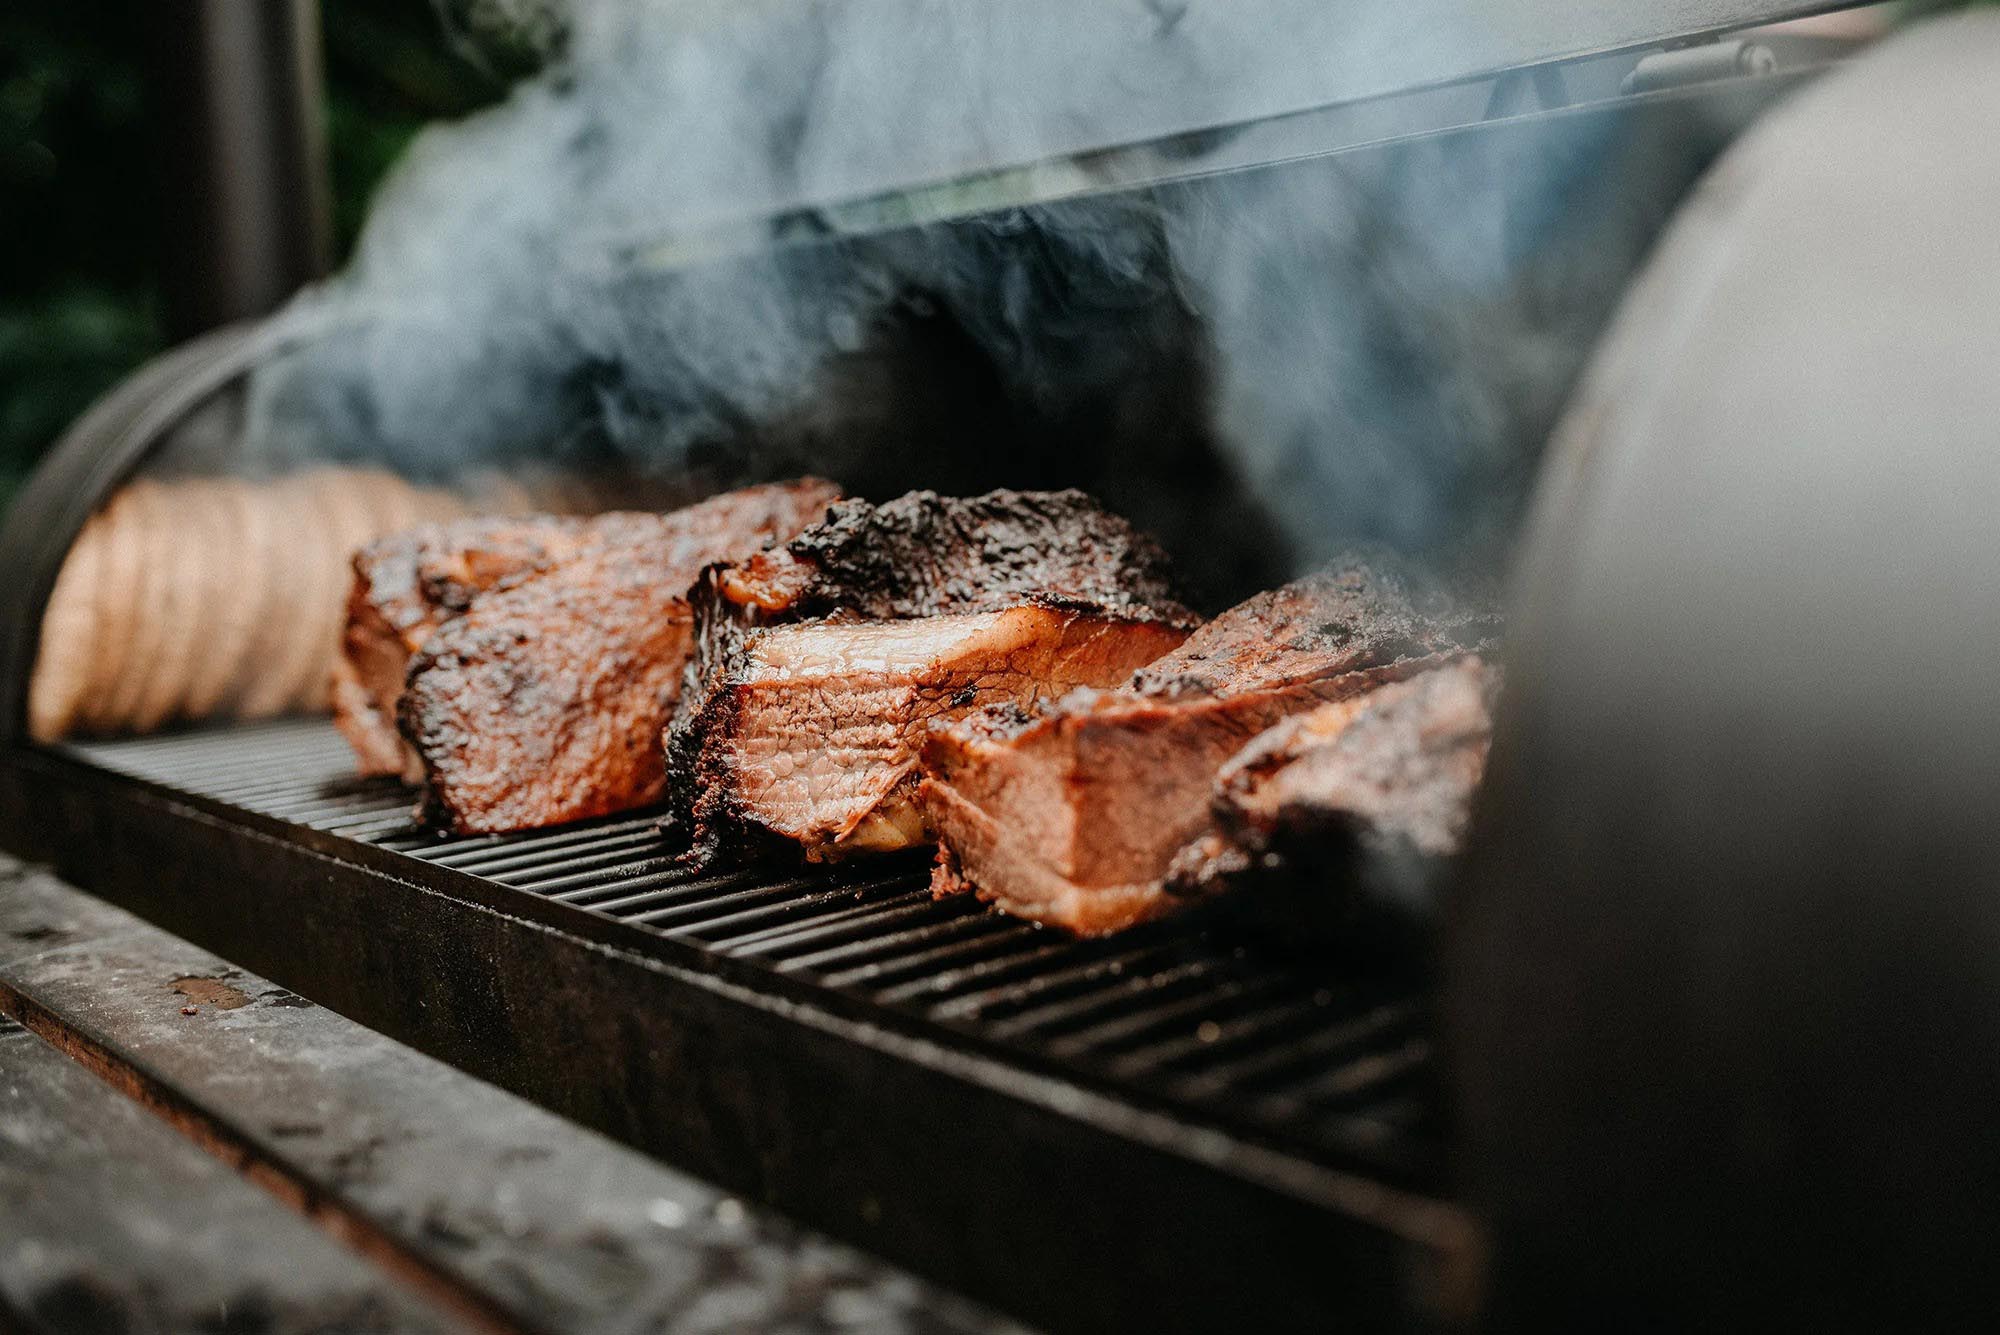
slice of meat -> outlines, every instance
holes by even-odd
[[[704,567],[788,538],[822,516],[838,490],[826,482],[807,480],[734,491],[667,514],[629,513],[463,529],[470,541],[451,545],[449,527],[406,549],[378,549],[365,608],[371,620],[355,619],[376,658],[348,656],[358,681],[387,685],[398,653],[409,657],[393,713],[419,771],[425,818],[459,832],[494,832],[545,826],[623,810],[657,801],[665,782],[658,738],[675,702],[693,637],[687,590]]]
[[[602,525],[601,521],[543,515],[523,517],[480,517],[422,526],[374,542],[355,552],[347,621],[331,687],[334,721],[353,747],[364,775],[399,774],[413,784],[422,780],[422,759],[404,743],[395,723],[410,660],[443,622],[465,613],[477,593],[545,571],[576,552]]]
[[[1289,720],[1257,737],[1222,768],[1214,789],[1215,830],[1181,850],[1169,872],[1169,889],[1193,897],[1240,886],[1293,893],[1292,903],[1321,919],[1341,921],[1376,909],[1421,916],[1435,865],[1459,852],[1490,744],[1492,707],[1499,683],[1498,670],[1476,655]]]
[[[677,818],[701,858],[729,848],[789,845],[815,860],[924,844],[930,836],[911,800],[925,725],[1001,701],[1028,702],[1080,686],[1116,683],[1181,643],[1197,620],[1174,599],[1164,556],[1151,541],[1080,493],[998,492],[968,499],[917,492],[879,506],[852,500],[833,507],[826,522],[746,562],[709,571],[692,595],[700,631],[681,710],[667,736]]]
[[[1401,578],[1359,559],[1349,559],[1225,612],[1117,691],[1078,691],[1037,710],[998,708],[931,731],[922,752],[926,774],[917,799],[943,845],[933,888],[941,895],[971,890],[1015,913],[1093,936],[1170,912],[1181,902],[1163,887],[1173,857],[1212,829],[1211,797],[1216,774],[1251,738],[1284,719],[1417,673],[1477,646],[1493,631],[1493,619],[1412,590]]]

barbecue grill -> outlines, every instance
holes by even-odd
[[[0,835],[7,847],[297,992],[578,1120],[1042,1324],[1060,1328],[1222,1329],[1252,1315],[1261,1329],[1450,1325],[1477,1311],[1487,1245],[1462,1199],[1453,1125],[1441,1088],[1429,966],[1287,954],[1224,915],[1184,916],[1101,941],[1079,941],[927,893],[927,866],[906,860],[805,870],[745,866],[698,873],[676,862],[651,811],[518,835],[442,838],[412,824],[409,792],[389,780],[356,781],[346,746],[322,719],[212,725],[135,738],[31,744],[22,729],[42,610],[77,529],[193,411],[229,389],[279,335],[252,325],[215,333],[142,373],[77,425],[22,496],[0,541],[10,571],[0,663]],[[1439,70],[1414,63],[1388,89],[1334,82],[1315,111],[1277,106],[1315,150],[1283,161],[1229,161],[1229,138],[1206,160],[1132,154],[1148,174],[1113,190],[1228,193],[1271,173],[1311,173],[1405,151],[1523,151],[1585,123],[1595,135],[1651,135],[1693,148],[1662,166],[1669,201],[1770,103],[1814,76],[1828,53],[1701,40],[1825,4],[1651,5],[1644,20],[1576,18],[1568,34],[1601,21],[1604,31]],[[798,235],[796,212],[701,239],[702,261]],[[950,228],[964,217],[902,217],[893,225]],[[1060,210],[1070,201],[1036,198],[1007,205]]]

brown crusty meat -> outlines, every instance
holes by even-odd
[[[1241,887],[1288,897],[1288,907],[1321,922],[1345,922],[1383,911],[1421,919],[1436,866],[1459,852],[1491,742],[1493,702],[1499,688],[1499,670],[1478,656],[1471,656],[1287,720],[1257,737],[1221,769],[1214,788],[1215,829],[1181,850],[1169,871],[1168,888],[1178,895],[1199,896]]]
[[[881,505],[851,500],[832,507],[825,522],[746,562],[710,570],[692,594],[699,631],[681,710],[667,736],[676,817],[699,858],[730,848],[790,847],[815,860],[908,847],[930,838],[911,800],[923,728],[998,701],[1027,702],[1079,686],[1112,684],[1181,643],[1197,620],[1176,601],[1161,550],[1084,494],[998,491],[970,499],[915,492]]]
[[[917,800],[942,843],[933,888],[941,895],[971,890],[1009,911],[1091,936],[1111,932],[1166,913],[1181,903],[1163,887],[1174,855],[1212,829],[1211,794],[1218,770],[1253,737],[1285,719],[1432,667],[1479,645],[1493,631],[1492,619],[1414,590],[1380,565],[1351,557],[1275,591],[1260,594],[1219,617],[1117,691],[1078,691],[1039,709],[994,709],[932,731],[922,753],[926,775]]]
[[[548,515],[516,517],[478,517],[422,526],[375,541],[355,552],[345,628],[330,687],[335,722],[354,749],[363,775],[401,775],[408,783],[422,782],[422,760],[403,740],[395,722],[411,659],[442,623],[467,612],[475,595],[543,572],[572,555],[604,526],[601,521]]]
[[[687,589],[705,565],[748,555],[769,542],[784,540],[821,517],[838,492],[830,483],[811,479],[736,490],[667,514],[629,512],[468,530],[474,541],[462,546],[423,544],[415,560],[381,554],[380,596],[363,600],[368,613],[395,635],[374,635],[382,662],[365,669],[384,683],[395,652],[407,653],[409,662],[393,709],[401,737],[417,760],[425,819],[463,834],[535,828],[624,810],[658,800],[665,782],[657,738],[675,702],[693,636]]]

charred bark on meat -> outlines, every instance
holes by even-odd
[[[739,563],[709,569],[691,594],[697,640],[683,688],[683,706],[667,737],[675,830],[703,860],[724,850],[765,851],[777,840],[816,858],[905,846],[927,838],[911,802],[922,726],[998,700],[1031,699],[1080,684],[1110,684],[1178,645],[1197,620],[1178,602],[1165,556],[1152,540],[1080,492],[1032,493],[1001,491],[966,499],[916,492],[882,505],[846,501],[797,539]]]

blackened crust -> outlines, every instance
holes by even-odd
[[[1463,604],[1400,569],[1394,561],[1377,554],[1351,553],[1283,587],[1254,596],[1196,631],[1181,647],[1135,675],[1132,689],[1141,696],[1168,699],[1189,695],[1237,695],[1306,673],[1325,674],[1489,649],[1500,625],[1493,609]]]
[[[1151,539],[1081,491],[1034,492],[1002,490],[960,499],[920,490],[880,505],[852,499],[829,508],[827,519],[737,573],[729,583],[733,599],[747,583],[771,595],[758,600],[765,620],[806,620],[839,616],[876,620],[997,611],[1028,603],[1192,626],[1195,620],[1179,602],[1166,555]]]
[[[676,700],[693,633],[684,591],[698,572],[718,559],[750,554],[769,541],[788,538],[819,517],[837,493],[830,483],[805,479],[729,492],[667,514],[617,513],[584,520],[574,549],[515,580],[476,594],[464,612],[438,626],[411,660],[396,714],[402,735],[423,762],[423,812],[433,822],[466,834],[539,827],[625,810],[656,801],[666,783],[659,734]]]
[[[903,621],[937,616],[988,613],[1030,605],[1185,628],[1199,623],[1178,599],[1167,556],[1151,539],[1080,491],[1041,493],[1000,490],[976,497],[949,498],[921,490],[880,505],[850,500],[831,506],[825,519],[787,542],[743,561],[705,569],[688,596],[695,625],[695,645],[682,681],[681,704],[665,736],[671,831],[688,842],[692,859],[706,863],[725,849],[761,852],[783,844],[746,817],[729,764],[729,742],[741,725],[738,688],[761,635],[768,627],[818,621]]]
[[[711,566],[688,593],[695,633],[693,652],[684,671],[680,704],[663,737],[669,786],[665,832],[688,843],[688,859],[700,865],[712,861],[722,849],[721,832],[744,824],[734,806],[735,791],[721,763],[719,749],[704,745],[708,739],[732,736],[737,728],[741,698],[730,688],[746,655],[747,626],[727,613],[728,604],[718,593],[717,584],[724,566]]]

